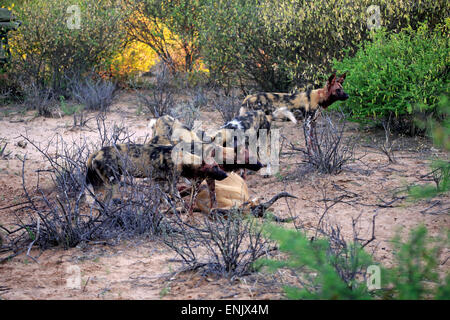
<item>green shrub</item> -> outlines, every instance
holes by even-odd
[[[420,185],[414,185],[409,188],[409,196],[415,199],[431,198],[440,194],[450,191],[450,161],[446,160],[438,159],[432,161],[431,166],[432,171],[429,175],[434,184]],[[450,150],[450,106],[447,96],[441,96],[437,106],[436,114],[443,120],[439,122],[430,118],[427,122],[417,121],[419,127],[424,128],[432,139],[434,145],[448,151]]]
[[[443,245],[449,245],[450,234],[447,234],[447,239],[443,241],[438,241],[430,239],[427,235],[427,230],[424,226],[420,226],[410,231],[408,240],[402,243],[399,233],[393,240],[396,266],[386,272],[384,277],[382,277],[383,286],[390,289],[386,291],[384,298],[389,298],[414,300],[430,298],[441,299],[450,299],[449,282],[450,278],[448,275],[444,280],[440,280],[437,272],[439,252]]]
[[[327,239],[316,239],[312,241],[303,233],[299,231],[280,228],[272,225],[267,228],[271,238],[279,243],[279,249],[290,256],[287,261],[272,260],[259,260],[259,266],[268,266],[270,270],[287,267],[296,271],[303,286],[302,288],[291,286],[284,286],[286,296],[290,299],[367,299],[371,297],[363,280],[365,271],[369,265],[373,264],[370,256],[357,244],[351,244],[338,251],[333,250],[332,246]]]
[[[126,34],[122,24],[128,13],[120,7],[120,0],[107,0],[103,1],[91,0],[84,1],[78,0],[51,0],[45,1],[29,0],[15,7],[14,12],[22,24],[18,30],[11,34],[10,42],[12,53],[10,73],[25,83],[35,83],[38,87],[50,89],[57,95],[68,95],[69,79],[82,77],[85,73],[101,67],[107,67],[115,53],[119,50]],[[70,5],[78,5],[80,9],[80,29],[69,28],[68,23],[73,15],[67,12]]]
[[[424,126],[428,131],[428,135],[432,137],[434,145],[450,152],[450,106],[448,96],[442,95],[439,100],[436,112],[439,119],[443,119],[440,121],[435,121],[429,118],[427,123],[419,122],[419,126]]]
[[[445,240],[432,240],[427,237],[427,230],[423,225],[411,231],[408,241],[402,242],[399,234],[393,239],[395,266],[391,268],[380,266],[381,286],[380,290],[369,291],[366,284],[368,266],[375,264],[372,258],[359,244],[347,243],[340,250],[336,250],[336,243],[329,237],[311,240],[302,231],[284,229],[270,224],[266,229],[272,239],[278,242],[280,251],[288,254],[288,258],[284,260],[276,260],[262,259],[257,262],[256,267],[267,266],[272,271],[282,268],[289,268],[295,272],[302,287],[290,286],[284,286],[284,291],[288,299],[370,299],[374,298],[389,299],[450,299],[450,275],[443,279],[439,279],[437,271],[439,253],[442,248],[449,245],[450,232]]]
[[[448,27],[438,27],[432,32],[424,23],[416,31],[410,28],[405,29],[397,34],[380,31],[374,34],[373,41],[366,41],[359,49],[354,57],[348,57],[339,62],[335,61],[334,66],[339,72],[347,70],[346,89],[351,98],[345,104],[346,109],[353,119],[361,122],[374,121],[389,121],[392,129],[413,134],[418,131],[414,121],[416,117],[426,118],[430,115],[435,114],[440,94],[449,92],[449,77],[448,73],[450,60],[449,51],[449,39],[447,33]]]
[[[443,284],[437,288],[435,298],[437,300],[450,300],[450,275],[447,275],[445,279]]]
[[[450,191],[450,162],[442,160],[434,160],[431,165],[432,172],[430,173],[431,177],[435,184],[419,185],[415,185],[409,188],[409,195],[414,199],[431,198],[443,193]]]
[[[418,23],[426,18],[431,26],[442,23],[450,11],[446,0],[425,0],[413,6],[409,1],[365,0],[351,1],[347,0],[327,1],[316,0],[310,1],[286,0],[277,1],[265,0],[210,0],[205,7],[204,25],[201,33],[203,54],[209,70],[222,82],[226,82],[228,77],[235,77],[256,82],[263,90],[286,90],[294,85],[302,85],[307,82],[320,82],[323,75],[329,72],[331,62],[333,58],[341,58],[344,48],[351,54],[355,53],[358,44],[367,39],[369,34],[368,21],[372,15],[366,11],[372,4],[380,7],[381,25],[389,30],[398,30],[409,25],[416,29]]]
[[[134,10],[134,14],[127,22],[127,28],[130,35],[133,39],[146,44],[152,48],[158,55],[161,60],[168,65],[172,72],[181,71],[191,72],[198,61],[200,57],[200,46],[199,35],[203,13],[203,9],[205,0],[174,0],[170,1],[156,0],[128,0]]]

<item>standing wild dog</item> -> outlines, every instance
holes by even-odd
[[[286,93],[260,93],[247,96],[242,103],[242,109],[249,108],[262,110],[267,114],[274,114],[280,116],[285,116],[295,123],[296,122],[290,114],[294,114],[296,119],[305,120],[304,127],[307,148],[310,155],[314,154],[311,148],[318,149],[314,142],[316,120],[320,112],[320,107],[325,109],[335,102],[347,100],[350,97],[344,91],[342,86],[346,76],[346,72],[337,79],[335,74],[332,74],[323,88],[313,90],[311,86],[308,86],[305,91],[290,94]]]
[[[317,111],[319,107],[326,108],[337,101],[342,101],[348,99],[348,94],[344,92],[342,85],[345,79],[346,75],[345,72],[340,78],[336,80],[336,74],[330,76],[325,86],[319,89],[314,89],[310,85],[303,91],[291,94],[287,93],[259,93],[247,96],[242,103],[242,107],[258,110],[262,110],[267,114],[274,114],[284,115],[294,122],[286,111],[292,112],[297,119],[306,119],[309,117],[313,118],[317,117]]]
[[[215,204],[214,180],[222,180],[227,177],[227,173],[222,170],[212,158],[215,155],[205,158],[190,153],[191,145],[177,147],[170,145],[140,144],[117,144],[119,145],[105,147],[90,155],[87,162],[86,184],[90,187],[110,186],[109,191],[105,200],[111,198],[120,181],[120,177],[126,173],[137,178],[150,178],[156,181],[167,183],[171,193],[175,192],[175,185],[179,175],[193,181],[193,186],[198,187],[203,180],[207,180],[210,193],[211,205]],[[191,206],[188,213],[192,213],[193,205],[195,199],[191,199]]]

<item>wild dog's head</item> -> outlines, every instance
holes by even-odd
[[[201,166],[198,169],[200,175],[206,177],[204,178],[209,178],[220,181],[225,179],[228,175],[225,171],[221,169],[219,165],[216,163],[208,163],[204,161],[203,161]]]
[[[326,108],[336,101],[343,101],[348,99],[349,95],[344,91],[342,86],[346,76],[346,72],[337,79],[336,78],[336,74],[332,74],[329,78],[324,88],[325,90],[325,99],[319,104],[324,108]]]
[[[220,167],[210,156],[206,159],[201,156],[189,154],[185,151],[181,158],[177,158],[179,169],[177,170],[181,170],[181,175],[187,178],[197,178],[204,179],[208,178],[220,181],[224,179],[228,176],[226,172],[220,168]]]
[[[215,158],[216,152],[214,143],[203,143],[194,141],[190,142],[183,141],[177,144],[174,148],[181,153],[181,161],[183,164],[183,175],[186,177],[209,178],[220,181],[226,178],[227,174],[219,165]]]

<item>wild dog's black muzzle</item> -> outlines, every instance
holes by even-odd
[[[250,170],[254,171],[258,171],[263,167],[265,166],[260,162],[258,160],[255,164],[249,163],[244,165],[244,168]]]
[[[350,97],[349,96],[348,94],[344,92],[344,93],[341,100],[346,100]]]
[[[228,177],[228,174],[217,166],[214,167],[210,169],[212,170],[209,171],[210,177],[214,179],[219,181],[223,180]]]

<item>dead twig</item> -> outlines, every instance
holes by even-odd
[[[267,210],[268,209],[277,201],[282,198],[298,198],[286,192],[282,192],[280,193],[279,193],[273,197],[268,201],[251,208],[251,212],[253,216],[258,217],[263,217],[267,216],[265,214]],[[297,217],[293,218],[287,218],[287,219],[276,217],[278,216],[273,215],[273,219],[277,222],[289,222],[293,221]]]
[[[344,140],[345,120],[345,118],[342,114],[340,121],[344,121],[340,126],[334,124],[330,116],[326,115],[321,116],[324,122],[317,133],[316,122],[314,116],[307,117],[303,127],[307,150],[304,151],[307,157],[307,162],[309,163],[320,172],[330,174],[337,174],[341,172],[344,165],[354,159],[354,144],[348,139]]]
[[[391,121],[391,115],[392,117],[391,113],[387,121],[382,121],[383,129],[384,127],[385,136],[385,140],[384,142],[379,148],[382,152],[383,153],[387,156],[389,163],[395,163],[397,162],[395,157],[394,150],[394,146],[395,142],[392,141],[391,136],[391,131],[390,127]]]

